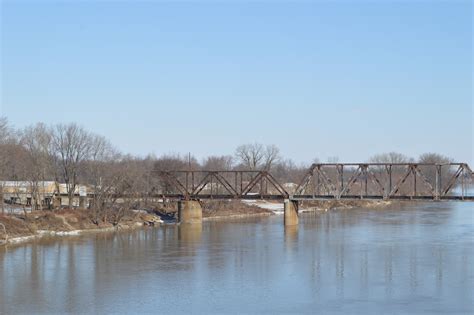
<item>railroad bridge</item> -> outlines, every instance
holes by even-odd
[[[244,170],[177,170],[171,171],[161,170],[156,172],[162,183],[158,194],[161,198],[176,200],[178,204],[178,214],[180,222],[185,223],[202,222],[202,210],[199,201],[205,199],[246,199],[281,200],[284,204],[284,225],[294,225],[298,223],[298,210],[300,201],[319,200],[392,200],[425,201],[474,201],[474,195],[467,189],[473,182],[473,172],[467,163],[447,163],[443,164],[431,163],[318,163],[311,166],[297,184],[282,184],[270,171]]]

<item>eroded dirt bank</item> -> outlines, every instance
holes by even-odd
[[[93,232],[106,232],[130,229],[145,226],[153,226],[162,224],[166,222],[171,224],[175,223],[177,214],[175,207],[165,209],[161,207],[146,210],[131,210],[125,212],[118,222],[116,217],[112,215],[97,223],[93,219],[92,211],[87,209],[65,209],[53,211],[35,211],[25,214],[0,215],[0,245],[20,243],[31,241],[37,238],[45,236],[59,236],[76,235]],[[269,215],[273,214],[271,211],[251,205],[243,204],[237,201],[209,201],[202,203],[204,220],[215,218],[233,218],[260,215]]]
[[[80,209],[74,209],[72,210],[44,211],[34,211],[28,214],[0,215],[0,244],[13,243],[19,243],[32,240],[47,235],[54,236],[77,235],[86,232],[111,231],[122,229],[128,229],[146,225],[151,225],[158,224],[162,222],[159,216],[142,212],[127,211],[117,224],[116,218],[108,218],[97,223],[94,222],[93,217],[90,210]]]

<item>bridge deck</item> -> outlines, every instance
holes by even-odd
[[[441,196],[438,198],[431,196],[393,196],[389,198],[373,195],[374,196],[345,195],[338,198],[328,195],[295,195],[291,196],[271,195],[251,195],[237,196],[225,194],[213,195],[206,194],[191,196],[186,196],[179,194],[167,194],[165,195],[157,195],[152,197],[181,200],[185,199],[196,200],[200,199],[205,200],[230,200],[234,199],[247,200],[282,200],[287,199],[301,201],[312,201],[335,200],[395,200],[404,201],[402,200],[411,201],[474,201],[474,196]]]

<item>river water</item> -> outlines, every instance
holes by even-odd
[[[454,202],[398,205],[385,209],[355,209],[301,214],[298,228],[284,228],[281,216],[225,222],[206,222],[200,227],[183,227],[169,226],[118,233],[47,239],[14,248],[0,249],[0,314],[71,313],[187,313],[360,313],[365,314],[396,313],[474,313],[474,203]]]

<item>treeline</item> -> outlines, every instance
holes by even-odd
[[[21,129],[14,129],[5,118],[0,118],[0,181],[30,181],[34,195],[36,184],[43,181],[53,181],[66,184],[70,206],[78,184],[85,184],[92,188],[94,197],[93,204],[98,213],[111,202],[110,196],[119,194],[138,195],[151,191],[157,186],[156,179],[152,174],[153,170],[203,169],[208,170],[233,170],[238,169],[269,170],[282,183],[297,183],[311,164],[298,165],[290,159],[285,159],[276,145],[248,144],[238,146],[233,154],[221,156],[210,156],[200,160],[191,155],[168,154],[158,157],[153,156],[139,157],[122,153],[104,137],[93,133],[74,123],[68,124],[47,125],[40,123]],[[440,163],[451,162],[450,158],[434,153],[423,154],[416,160],[402,154],[392,152],[371,157],[367,162],[394,163],[416,162],[427,163]],[[339,159],[332,157],[331,163]],[[311,162],[319,162],[316,158]]]

